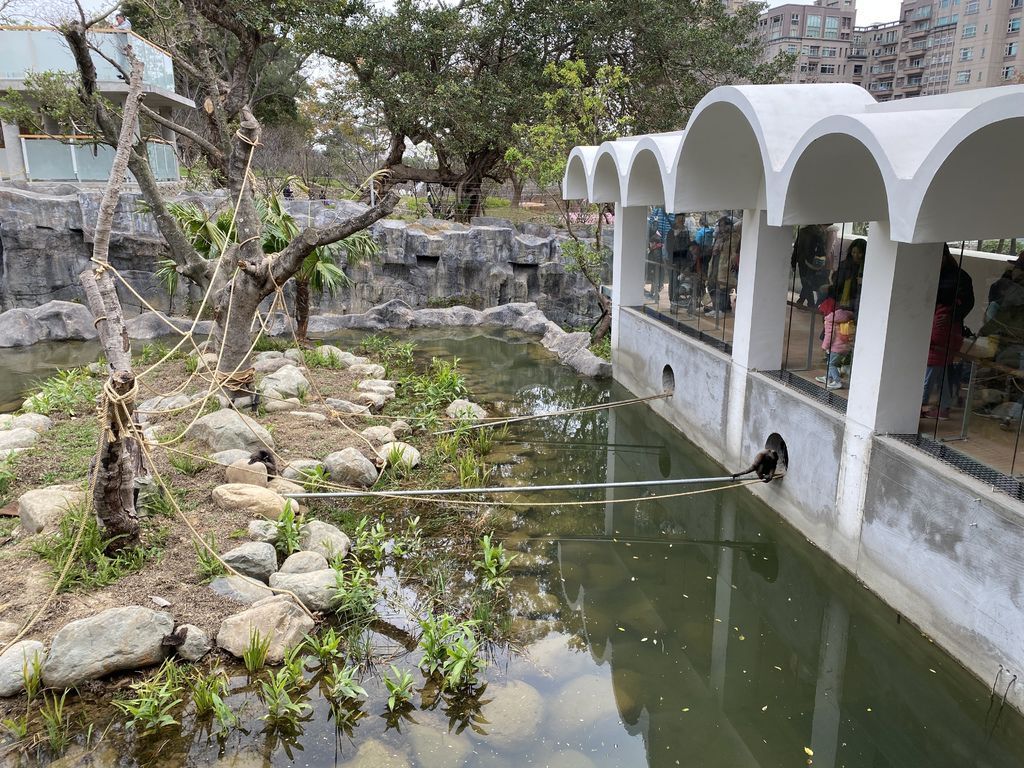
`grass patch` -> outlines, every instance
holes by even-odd
[[[254,353],[269,351],[283,352],[292,347],[290,340],[284,338],[278,338],[261,335],[254,345]]]
[[[37,473],[36,481],[44,485],[81,479],[88,476],[92,460],[96,453],[98,442],[98,428],[94,419],[82,418],[58,422],[30,449],[19,456],[30,472]],[[33,479],[25,475],[22,480],[32,483]]]
[[[17,454],[11,454],[0,461],[0,506],[4,506],[10,501],[11,495],[11,491],[17,479],[15,468],[17,459]]]
[[[80,547],[64,581],[59,585],[59,591],[72,591],[78,589],[90,589],[106,586],[129,574],[140,570],[147,562],[157,559],[162,552],[166,531],[143,528],[143,538],[149,540],[146,544],[123,550],[112,557],[104,553],[109,541],[103,537],[95,516],[87,504],[83,503],[70,508],[60,523],[57,532],[38,538],[32,545],[32,551],[49,564],[55,579],[59,577],[71,553],[79,527],[85,516],[84,529]]]
[[[381,364],[385,369],[387,378],[396,378],[412,374],[414,361],[413,355],[415,347],[413,343],[402,343],[388,336],[380,334],[371,334],[360,341],[359,350],[362,354]]]
[[[600,341],[590,346],[590,351],[595,355],[607,361],[611,361],[611,336],[609,333]]]
[[[26,410],[46,415],[61,413],[68,415],[85,412],[95,407],[96,399],[102,390],[103,382],[89,374],[83,367],[60,371],[55,375],[39,383],[39,390],[26,400]]]

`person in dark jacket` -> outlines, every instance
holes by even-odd
[[[924,417],[944,419],[948,418],[950,405],[959,392],[960,380],[960,368],[956,360],[963,343],[964,320],[974,306],[973,282],[950,252],[948,246],[944,245],[942,262],[936,296],[936,303],[929,346],[928,362],[923,391],[922,407],[926,406],[933,390],[939,388],[939,404],[936,408],[923,411]]]
[[[821,286],[824,281],[822,272],[825,265],[826,245],[826,229],[820,225],[807,225],[799,228],[792,252],[791,266],[799,272],[801,287],[799,297],[796,303],[806,307],[817,306],[820,300]]]

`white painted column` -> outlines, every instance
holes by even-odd
[[[941,258],[941,244],[910,245],[890,241],[888,222],[872,222],[870,226],[856,335],[837,494],[837,545],[834,555],[844,566],[856,570],[872,441],[874,433],[917,433],[921,401]]]
[[[737,302],[732,346],[734,362],[748,369],[779,370],[782,361],[786,306],[786,296],[793,242],[793,230],[791,226],[776,227],[768,226],[765,211],[757,209],[744,210],[740,256],[740,265],[737,283]]]
[[[625,206],[616,202],[615,209],[615,223],[613,244],[612,311],[612,346],[613,352],[618,349],[618,315],[620,307],[641,305],[644,301],[644,263],[647,241],[647,216],[648,210],[646,206]]]
[[[744,210],[732,351],[733,364],[729,379],[726,434],[726,458],[732,461],[741,461],[746,389],[746,372],[753,369],[774,370],[781,368],[786,312],[786,296],[793,237],[792,227],[768,227],[765,211],[758,209]]]
[[[833,595],[829,600],[823,615],[817,679],[812,723],[811,744],[814,754],[813,764],[818,768],[835,768],[837,761],[841,715],[841,702],[848,641],[849,615],[846,606]]]
[[[888,222],[871,222],[857,326],[847,419],[876,432],[915,433],[918,429],[920,406],[941,261],[941,244],[912,245],[891,242]]]

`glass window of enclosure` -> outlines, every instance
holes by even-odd
[[[790,264],[790,274],[782,367],[785,379],[803,388],[823,389],[830,393],[829,402],[846,396],[856,339],[856,331],[867,246],[865,224],[825,223],[804,225],[795,228]]]
[[[1019,478],[1024,468],[1021,440],[1024,408],[1024,250],[1017,251],[1017,240],[990,240],[946,245],[943,251],[922,393],[920,432],[1001,473]]]
[[[690,335],[726,348],[731,345],[742,232],[741,211],[670,212],[658,206],[650,208],[648,217],[645,274],[645,312]]]

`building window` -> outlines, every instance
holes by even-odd
[[[960,48],[959,61],[966,61],[973,60],[973,48]]]
[[[1024,0],[1010,0],[1010,8],[1012,9],[1021,8],[1024,4]]]
[[[1007,26],[1007,32],[1010,33],[1019,32],[1021,27],[1021,17],[1017,17],[1009,20]]]
[[[825,33],[824,37],[828,39],[837,39],[839,32],[839,17],[829,16],[826,18]]]
[[[1019,42],[1010,42],[1005,47],[1004,55],[1009,57],[1017,54],[1019,46]]]
[[[791,15],[791,24],[795,25],[799,24],[800,19],[800,15],[799,13],[795,13]]]
[[[1001,71],[1001,78],[1004,80],[1009,80],[1013,78],[1015,74],[1015,66],[1004,66]]]
[[[863,65],[859,64],[855,64],[853,68],[853,75],[863,75]]]
[[[822,63],[820,67],[820,74],[835,74],[836,68],[835,64],[826,64]]]
[[[787,53],[792,54],[796,54],[797,52],[797,46],[792,44],[788,45],[787,46]]]
[[[946,25],[949,21],[949,20],[948,16],[943,16],[938,18],[937,22],[937,26],[942,26]]]
[[[966,6],[965,15],[970,15],[977,14],[979,10],[979,4],[978,0],[971,0],[971,2],[968,2]]]
[[[964,26],[962,33],[962,38],[972,38],[976,36],[977,32],[977,26],[973,24]]]
[[[967,84],[970,82],[971,70],[965,70],[957,72],[955,82],[959,85]]]
[[[806,17],[806,28],[805,33],[807,37],[821,37],[821,15],[809,14]]]
[[[820,55],[820,46],[810,46],[809,55],[816,57]]]
[[[837,47],[821,47],[821,55],[824,57],[836,57],[837,53]]]

